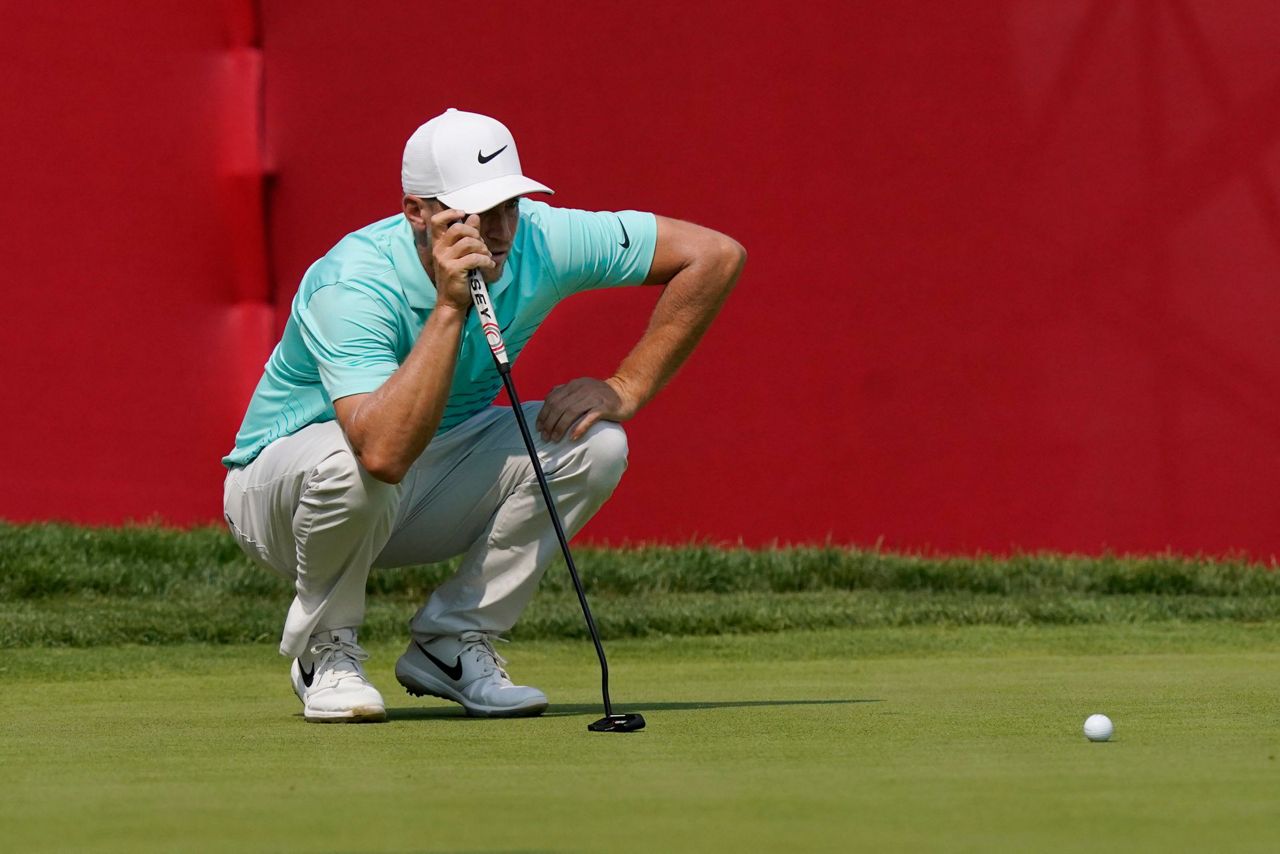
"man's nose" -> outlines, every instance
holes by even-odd
[[[512,231],[507,217],[499,215],[486,217],[482,222],[482,234],[487,242],[496,242],[501,244],[510,240],[512,236]]]

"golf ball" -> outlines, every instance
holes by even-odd
[[[1114,731],[1113,722],[1104,714],[1092,714],[1085,720],[1083,728],[1084,735],[1091,741],[1098,742],[1104,742],[1110,739]]]

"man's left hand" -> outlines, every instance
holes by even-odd
[[[601,380],[584,376],[553,388],[546,396],[543,407],[536,421],[536,427],[544,439],[558,441],[568,434],[575,441],[582,437],[593,424],[600,420],[623,422],[634,416],[637,407],[629,401],[624,389],[616,380]]]

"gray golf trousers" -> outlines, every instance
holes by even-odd
[[[560,552],[556,537],[515,419],[506,407],[491,407],[441,436],[434,438],[399,485],[377,480],[362,469],[337,422],[317,423],[273,442],[249,465],[228,471],[224,488],[224,514],[234,535],[250,558],[291,580],[297,592],[286,616],[280,654],[300,656],[311,634],[323,629],[359,626],[363,622],[366,582],[371,567],[393,567],[433,562],[463,554],[458,571],[435,590],[409,623],[418,638],[471,631],[502,632],[511,628],[530,600],[548,563]],[[535,445],[568,536],[575,534],[609,498],[627,466],[627,440],[620,424],[598,421],[579,441],[546,442],[534,431]],[[534,424],[542,402],[525,403],[527,422]]]

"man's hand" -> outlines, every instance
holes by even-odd
[[[614,379],[579,378],[553,388],[546,396],[543,407],[536,421],[536,427],[544,439],[559,441],[572,429],[569,437],[575,441],[581,438],[593,424],[600,420],[623,422],[634,416],[638,408],[629,398],[622,386]]]
[[[480,219],[477,215],[466,216],[457,210],[445,209],[433,215],[430,220],[432,256],[434,269],[433,279],[437,293],[437,304],[447,305],[465,313],[472,302],[468,274],[471,269],[495,269],[495,263],[478,230]]]

